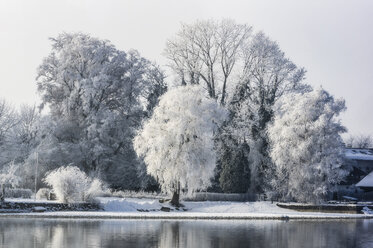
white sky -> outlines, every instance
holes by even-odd
[[[315,0],[311,1],[301,0],[260,0],[256,1],[244,0],[203,0],[182,1],[176,0],[137,0],[132,1],[108,0],[97,1],[91,0],[67,0],[63,1],[47,0],[0,0],[0,96],[17,105],[24,103],[32,104],[38,101],[35,82],[36,68],[50,51],[50,43],[47,37],[53,37],[62,32],[81,31],[103,39],[108,39],[118,48],[124,50],[135,48],[145,57],[161,64],[166,63],[161,54],[166,41],[179,30],[180,22],[192,22],[197,19],[218,18],[232,18],[238,22],[251,24],[256,31],[261,30],[278,42],[281,48],[294,63],[307,69],[307,82],[315,86],[321,85],[337,97],[342,97],[346,99],[348,110],[342,116],[342,121],[352,134],[373,134],[373,0]]]

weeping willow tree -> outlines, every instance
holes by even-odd
[[[214,139],[215,132],[218,126],[224,119],[226,115],[226,111],[214,100],[205,95],[203,89],[199,86],[180,86],[169,91],[162,96],[157,107],[155,107],[152,117],[144,123],[143,127],[138,133],[134,140],[134,146],[138,156],[143,157],[144,161],[147,166],[147,173],[153,176],[160,183],[161,188],[164,192],[173,194],[171,204],[178,206],[179,204],[180,191],[184,191],[191,194],[198,190],[205,189],[211,185],[210,179],[214,176],[214,171],[216,164],[216,156],[214,148]]]

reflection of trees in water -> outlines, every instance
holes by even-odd
[[[5,247],[54,247],[58,248],[61,247],[82,247],[82,243],[93,246],[100,247],[100,237],[96,235],[97,233],[91,231],[97,230],[101,223],[97,222],[86,222],[83,227],[81,222],[72,220],[49,220],[27,219],[18,218],[16,219],[2,219],[0,223],[0,243]]]
[[[57,247],[157,247],[256,247],[260,248],[269,247],[368,247],[373,244],[373,239],[370,233],[373,228],[373,220],[307,221],[290,221],[262,220],[228,221],[185,221],[127,220],[94,221],[72,220],[58,220],[18,219],[5,218],[0,220],[0,247]]]
[[[247,240],[247,226],[243,223],[245,227],[241,228],[242,222],[238,226],[236,222],[228,221],[219,221],[210,220],[206,221],[172,221],[162,222],[161,231],[158,247],[232,247],[250,247],[251,240]],[[255,246],[251,247],[258,247],[258,243],[255,242]]]
[[[73,221],[69,221],[57,222],[50,226],[52,235],[51,239],[47,241],[51,243],[49,247],[63,248],[64,247],[82,247],[82,243],[84,246],[99,247],[101,241],[100,237],[99,232],[100,223],[96,221],[91,221],[83,222],[83,227],[81,221]]]
[[[100,226],[101,242],[101,247],[154,247],[157,242],[159,236],[160,226],[160,221],[148,220],[145,221],[141,220],[121,220],[119,221],[110,221],[102,222],[102,225]]]
[[[50,238],[50,232],[46,232],[41,230],[46,226],[45,223],[34,220],[31,222],[22,218],[12,219],[5,218],[0,220],[0,241],[1,247],[43,247],[46,239]],[[37,223],[37,225],[34,224]]]
[[[211,223],[212,221],[163,221],[161,227],[160,235],[159,240],[158,247],[165,247],[169,248],[176,247],[219,247],[219,243],[217,239],[213,238],[213,228],[214,224]],[[221,228],[225,229],[225,226],[220,225]]]
[[[364,222],[351,220],[331,221],[291,221],[287,222],[283,221],[267,220],[248,220],[244,221],[196,221],[162,222],[161,229],[161,234],[158,247],[255,247],[259,248],[276,247],[362,247],[357,245],[359,238],[359,231]],[[373,222],[370,220],[370,228],[373,228]],[[369,233],[368,229],[364,231]]]
[[[357,235],[356,229],[358,229],[357,222],[352,220],[348,221],[342,221],[298,221],[292,222],[295,224],[289,223],[292,225],[283,225],[283,228],[280,229],[280,235],[277,237],[281,238],[283,244],[289,247],[352,247],[350,248],[356,247],[356,243]]]
[[[280,247],[355,247],[356,233],[356,229],[358,229],[357,222],[352,220],[346,221],[319,221],[299,221],[279,222],[264,229],[261,238],[266,245],[261,247],[275,247],[275,243]]]

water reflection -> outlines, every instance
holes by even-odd
[[[373,220],[305,221],[250,220],[240,221],[196,221],[129,220],[73,220],[51,219],[5,218],[0,218],[0,247],[51,247],[55,248],[64,247],[200,247],[255,247],[259,248],[270,247],[339,247],[360,248],[373,247],[373,239],[372,235],[373,225]]]

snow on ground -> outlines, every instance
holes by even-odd
[[[362,211],[365,215],[373,215],[373,209],[367,208],[369,207],[364,207]]]
[[[191,212],[214,213],[284,213],[295,212],[295,211],[277,207],[275,203],[267,202],[214,202],[207,201],[203,202],[183,202],[186,208]]]
[[[39,200],[23,198],[5,198],[5,201],[11,202],[15,202],[30,203],[58,203],[58,201],[44,200]]]
[[[55,212],[33,213],[4,213],[0,214],[0,217],[18,217],[25,218],[23,217],[44,218],[69,218],[76,219],[74,218],[95,219],[182,219],[209,219],[213,220],[224,219],[278,219],[282,220],[295,219],[352,219],[373,218],[373,215],[355,214],[320,213],[303,212],[273,213],[263,213],[259,212],[243,213],[217,213],[195,212],[185,212],[181,211],[167,212],[109,212],[105,211],[93,212],[87,212],[72,211],[68,212]]]
[[[184,207],[188,212],[207,213],[248,213],[252,212],[269,213],[284,213],[289,211],[294,212],[294,211],[281,208],[277,207],[275,203],[265,202],[221,202],[217,201],[189,202],[190,201],[181,203],[185,206]],[[116,212],[136,212],[139,210],[146,210],[150,211],[159,210],[162,206],[167,207],[172,207],[166,203],[162,204],[156,199],[125,198],[105,197],[101,197],[96,199],[99,200],[105,211]]]
[[[100,197],[98,198],[97,198],[103,207],[105,211],[116,212],[137,212],[139,209],[144,210],[150,210],[148,211],[159,210],[163,206],[160,204],[158,199],[149,199],[131,198],[127,198],[105,197]]]
[[[221,202],[215,201],[191,202],[187,201],[182,203],[187,211],[182,210],[178,211],[175,210],[167,213],[153,210],[155,209],[159,209],[163,206],[170,207],[170,204],[161,204],[158,200],[142,199],[134,198],[130,199],[100,198],[100,202],[104,206],[105,212],[100,214],[100,218],[106,216],[112,218],[153,218],[157,219],[162,218],[191,219],[266,219],[268,218],[279,219],[320,218],[373,218],[373,216],[360,214],[327,213],[307,212],[302,212],[278,207],[275,202],[273,203],[265,201],[251,202]],[[143,213],[136,211],[139,209],[153,211],[151,212]]]
[[[108,219],[112,218],[121,219],[286,219],[336,219],[359,218],[373,218],[373,214],[354,214],[332,213],[304,212],[300,212],[288,209],[277,207],[275,203],[263,201],[259,202],[212,202],[208,201],[202,202],[183,202],[185,211],[181,208],[180,210],[172,209],[171,212],[164,212],[160,211],[161,207],[172,207],[167,203],[159,203],[158,199],[122,198],[109,197],[107,198],[97,198],[103,206],[104,211],[92,211],[88,212],[84,211],[49,212],[39,213],[6,213],[0,214],[0,217],[10,216],[15,217],[55,218],[85,218]]]

